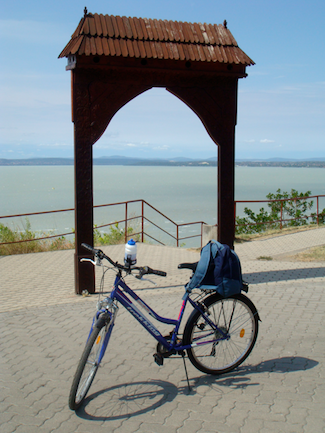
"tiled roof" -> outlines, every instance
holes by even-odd
[[[247,65],[255,64],[238,46],[236,41],[227,27],[226,22],[222,25],[181,22],[142,18],[135,18],[85,13],[69,42],[58,57],[67,57],[72,55],[83,56],[111,56],[147,59],[156,59],[223,63]]]

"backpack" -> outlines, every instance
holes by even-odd
[[[191,289],[198,288],[204,290],[215,290],[222,296],[226,298],[235,294],[239,294],[242,289],[245,290],[243,286],[241,266],[237,254],[227,245],[222,244],[212,239],[208,244],[203,247],[201,251],[201,256],[194,274],[190,281],[185,287],[187,292],[193,291]]]

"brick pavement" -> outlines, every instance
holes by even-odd
[[[250,282],[249,296],[257,306],[262,320],[256,346],[246,362],[235,371],[219,377],[211,377],[200,372],[186,362],[193,391],[188,393],[181,359],[168,359],[163,367],[159,367],[152,361],[156,343],[127,312],[120,309],[113,335],[103,362],[83,408],[77,414],[68,409],[67,402],[71,380],[84,344],[94,310],[96,296],[82,297],[73,295],[73,251],[67,251],[5,257],[0,258],[1,303],[0,378],[0,432],[62,432],[91,433],[102,432],[199,433],[220,432],[303,433],[324,432],[325,370],[324,366],[325,272],[324,263],[298,263],[280,260],[258,261],[250,243],[236,247],[241,258],[245,279]],[[167,278],[154,277],[159,287],[133,279],[129,281],[153,307],[163,315],[176,316],[189,271],[177,271],[177,264],[183,261],[196,261],[199,253],[183,249],[139,245],[138,262],[169,272]],[[123,246],[105,247],[105,251],[115,259],[123,259]],[[272,251],[272,245],[264,243],[264,250]]]
[[[261,256],[267,256],[275,258],[288,260],[291,255],[309,248],[310,247],[324,245],[325,243],[325,228],[316,228],[314,229],[306,230],[295,233],[281,234],[267,238],[263,238],[259,240],[255,240],[254,242],[245,242],[236,246],[236,250],[242,260],[255,260]]]

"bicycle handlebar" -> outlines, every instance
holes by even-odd
[[[134,268],[139,270],[139,275],[136,276],[136,278],[141,279],[143,275],[150,274],[152,274],[162,276],[164,277],[167,276],[167,273],[163,271],[155,270],[147,266],[144,267],[136,268]]]
[[[110,262],[113,266],[121,270],[125,270],[125,271],[129,272],[132,270],[139,270],[139,274],[135,278],[141,279],[143,275],[150,274],[152,274],[160,276],[167,276],[167,273],[163,271],[155,270],[147,266],[143,267],[134,267],[130,268],[129,266],[124,266],[120,264],[117,262],[112,262],[114,261],[107,256],[106,256],[102,250],[98,249],[96,249],[85,243],[80,244],[82,247],[90,252],[100,259],[104,258]]]
[[[89,245],[85,243],[82,243],[81,246],[85,249],[91,252],[95,255],[101,250],[95,249]]]

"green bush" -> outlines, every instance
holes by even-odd
[[[113,245],[120,244],[125,242],[125,228],[119,228],[119,224],[115,222],[115,224],[110,226],[108,233],[104,232],[100,232],[96,225],[94,231],[94,245],[98,246],[103,245]],[[127,239],[134,233],[134,227],[127,227]],[[139,240],[139,235],[135,235],[135,240]]]
[[[283,202],[282,209],[282,219],[291,219],[283,224],[286,226],[297,226],[306,225],[308,217],[305,212],[313,208],[313,201],[307,201],[306,197],[310,197],[312,191],[308,191],[299,193],[296,190],[292,189],[290,195],[286,192],[281,193],[281,189],[278,189],[275,194],[269,193],[266,197],[271,200],[291,199]],[[278,201],[274,202],[268,203],[268,205],[271,209],[271,216],[274,220],[281,218],[281,202]]]
[[[313,207],[313,201],[307,199],[311,195],[311,191],[302,192],[300,193],[296,190],[292,189],[290,193],[278,189],[275,193],[270,193],[265,197],[269,200],[277,200],[268,203],[269,211],[267,211],[262,207],[257,214],[245,207],[244,211],[245,217],[236,217],[236,234],[249,234],[260,233],[269,230],[290,227],[307,225],[309,217],[312,224],[317,222],[317,214],[306,215]],[[325,224],[325,208],[319,215],[319,224]],[[282,202],[283,199],[291,199]],[[282,219],[281,216],[281,205],[282,207]]]
[[[28,219],[26,219],[22,229],[18,227],[12,229],[0,223],[0,243],[6,243],[6,245],[0,245],[0,255],[5,255],[22,254],[58,250],[74,248],[74,241],[69,241],[63,236],[52,238],[37,240],[38,237],[47,237],[51,236],[51,233],[47,233],[38,234],[31,230],[31,225]],[[109,227],[109,233],[101,232],[95,226],[94,231],[94,245],[111,245],[120,244],[125,242],[125,230],[119,228],[119,224],[117,223]],[[133,236],[135,240],[139,241],[139,235],[134,235],[135,231],[133,227],[128,227],[127,232],[127,238]],[[29,242],[19,242],[27,240]]]
[[[18,226],[12,229],[0,223],[0,243],[9,243],[5,245],[0,245],[0,255],[7,255],[22,254],[62,249],[66,249],[73,248],[74,244],[66,239],[65,237],[37,240],[37,237],[43,237],[50,236],[50,234],[42,234],[39,236],[31,230],[31,225],[28,219],[26,218],[22,231]],[[29,242],[21,242],[21,241],[29,240]],[[10,244],[9,242],[15,242]]]

